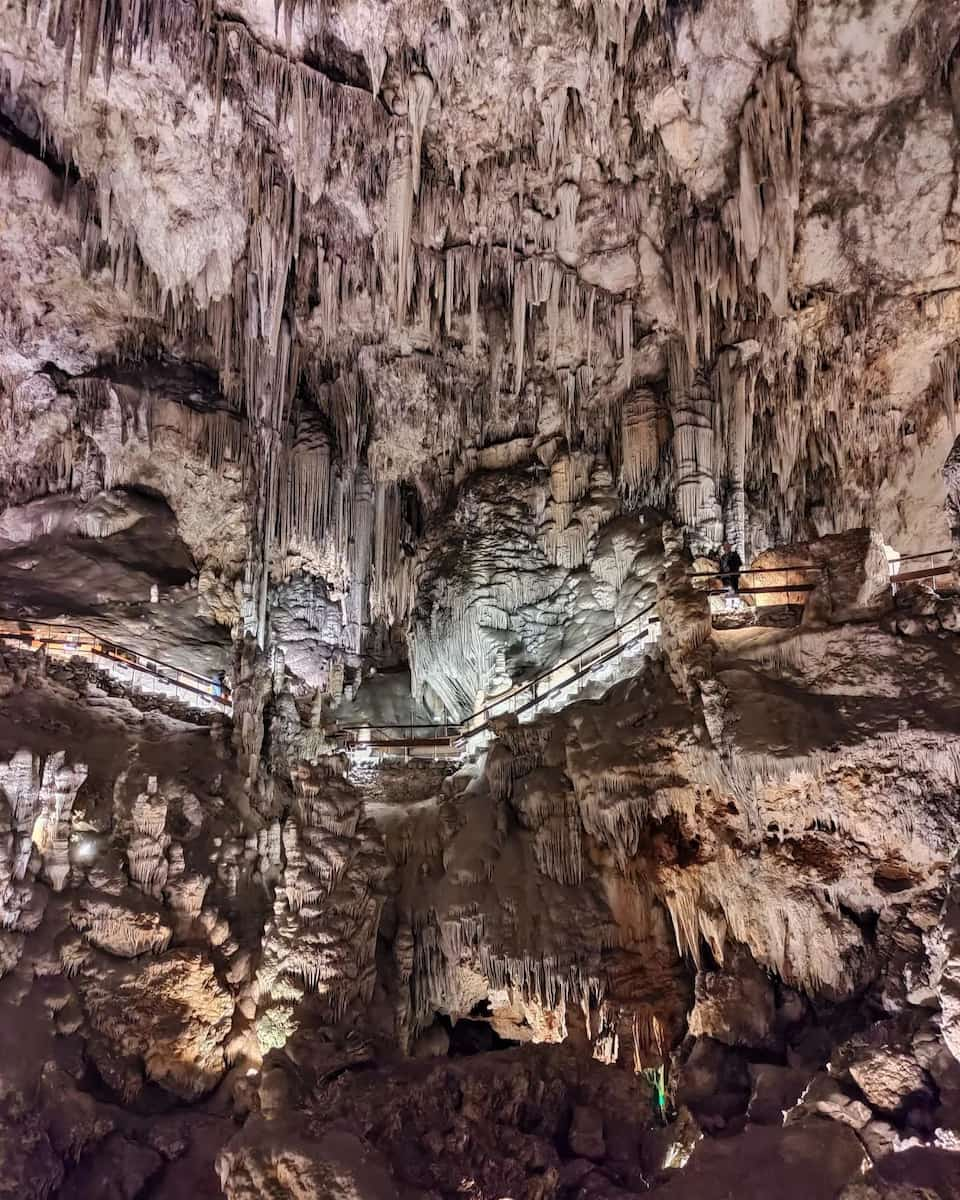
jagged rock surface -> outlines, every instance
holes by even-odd
[[[28,1197],[393,1197],[627,1200],[634,1195],[953,1200],[960,1188],[960,916],[955,858],[960,801],[959,604],[954,571],[890,588],[888,563],[958,538],[960,358],[960,5],[954,0],[305,0],[0,1],[0,586],[13,619],[66,618],[206,676],[227,670],[231,716],[147,700],[86,665],[0,647],[0,1193]],[[497,714],[460,763],[446,763],[450,734],[421,739],[438,761],[385,767],[339,732],[462,719],[642,612],[656,619],[584,682],[568,663],[549,703]],[[711,621],[718,583],[690,577],[726,540],[743,556],[743,627]],[[803,622],[763,625],[762,585],[794,584]]]

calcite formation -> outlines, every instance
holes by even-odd
[[[948,1200],[960,1189],[960,702],[960,437],[959,0],[162,0],[0,0],[0,1193],[28,1197],[319,1197],[628,1200],[633,1195]],[[151,695],[149,675],[177,674],[181,692]],[[100,650],[71,659],[78,630]],[[717,571],[724,543],[743,566]]]

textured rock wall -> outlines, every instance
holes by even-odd
[[[522,724],[505,718],[486,754],[460,768],[355,766],[304,737],[309,722],[248,638],[237,673],[236,760],[223,725],[191,726],[105,694],[88,673],[11,654],[0,677],[0,786],[6,819],[0,971],[4,1153],[22,1195],[95,1188],[98,1177],[121,1177],[131,1198],[148,1178],[157,1194],[253,1195],[267,1185],[284,1197],[351,1185],[377,1195],[425,1185],[454,1196],[468,1167],[492,1189],[558,1199],[576,1191],[692,1188],[721,1195],[725,1139],[735,1134],[745,1195],[764,1194],[772,1164],[791,1154],[796,1184],[826,1195],[859,1177],[863,1145],[880,1168],[912,1147],[919,1180],[958,1135],[953,989],[953,843],[960,775],[953,640],[946,597],[930,630],[917,588],[877,623],[867,608],[831,625],[705,633],[698,591],[661,600],[662,647],[605,694]],[[586,575],[614,604],[651,548],[620,516],[599,529]],[[665,579],[683,568],[676,533],[667,528]]]
[[[642,611],[652,601],[654,576],[659,563],[658,528],[653,522],[618,516],[620,506],[605,462],[585,456],[554,458],[549,469],[480,473],[463,486],[449,515],[429,528],[422,545],[417,602],[409,627],[408,640],[414,694],[438,714],[463,719],[520,678],[564,660]]]
[[[620,1200],[635,1193],[769,1195],[903,1197],[903,1181],[950,1197],[959,1141],[954,858],[959,781],[955,598],[912,587],[888,604],[881,544],[905,551],[944,546],[956,521],[958,5],[894,0],[548,0],[220,5],[0,0],[0,528],[29,576],[45,535],[109,540],[116,488],[162,495],[197,568],[204,613],[234,633],[233,728],[136,707],[88,672],[10,655],[0,674],[0,1183],[19,1195],[435,1195]],[[457,716],[657,599],[663,650],[627,663],[615,688],[526,723],[504,718],[488,751],[450,774],[433,765],[406,783],[329,752],[325,704],[352,692],[364,667],[410,661],[413,691],[436,712]],[[705,594],[688,586],[689,557],[727,538],[749,559],[776,544],[832,564],[798,629],[710,631]]]
[[[940,468],[950,448],[957,365],[953,54],[960,18],[951,4],[795,5],[743,2],[513,5],[503,14],[482,4],[309,8],[275,16],[252,3],[241,13],[154,1],[140,11],[8,7],[2,33],[5,199],[10,275],[1,377],[14,409],[57,421],[61,378],[160,349],[215,369],[225,401],[248,421],[243,453],[255,494],[248,516],[245,623],[264,629],[267,578],[306,566],[343,592],[350,647],[360,651],[376,623],[403,620],[414,604],[409,552],[425,519],[490,450],[530,437],[561,437],[570,453],[607,451],[613,482],[626,497],[670,508],[702,547],[726,534],[754,551],[778,540],[872,522],[900,549],[945,537]],[[80,485],[40,427],[17,435],[21,494]],[[224,425],[190,411],[176,419],[219,465]],[[155,483],[174,503],[184,483],[160,472]]]

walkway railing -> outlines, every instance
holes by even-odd
[[[358,724],[338,727],[335,731],[336,739],[344,749],[361,751],[366,750],[402,750],[405,757],[448,757],[444,752],[452,750],[460,740],[461,728],[456,724]]]
[[[96,634],[82,626],[55,622],[34,622],[0,619],[0,640],[34,652],[44,649],[56,657],[68,660],[76,656],[102,665],[117,680],[147,694],[163,694],[194,706],[230,710],[231,697],[218,681],[172,665],[130,649]]]
[[[738,590],[739,595],[766,595],[792,593],[805,593],[813,591],[818,584],[804,580],[800,582],[779,582],[765,586],[741,586]],[[815,564],[792,564],[778,567],[760,568],[741,567],[737,575],[750,577],[769,574],[784,575],[797,573],[805,576],[821,572],[822,567]],[[716,579],[725,580],[733,572],[717,570],[708,572],[693,572],[690,577],[694,579]]]
[[[915,581],[951,577],[955,579],[960,575],[960,564],[955,546],[901,556],[888,563],[891,586],[895,594],[899,584]],[[801,582],[778,581],[768,586],[752,586],[754,576],[772,574],[788,576],[795,573],[803,575],[822,573],[826,567],[816,564],[791,564],[778,567],[760,568],[742,567],[738,575],[750,579],[750,585],[738,587],[736,595],[782,595],[788,597],[792,594],[812,592],[819,584],[805,580]],[[691,578],[725,580],[732,572],[716,571],[692,573]],[[801,607],[806,603],[806,596],[794,603]]]
[[[592,670],[620,654],[646,636],[650,625],[659,624],[658,618],[648,619],[643,633],[624,642],[621,637],[623,632],[634,627],[654,610],[656,603],[652,603],[626,621],[608,631],[573,654],[527,681],[523,681],[491,699],[488,703],[465,719],[461,726],[465,737],[472,737],[487,729],[492,719],[501,715],[526,711],[535,704],[583,677]]]
[[[344,749],[378,751],[384,753],[395,753],[405,758],[418,757],[442,758],[460,756],[469,741],[489,730],[497,717],[508,714],[520,715],[575,684],[594,670],[647,639],[651,626],[659,624],[659,618],[648,616],[656,606],[652,603],[629,619],[596,638],[575,653],[529,680],[518,683],[457,724],[407,725],[361,724],[337,727],[332,735]],[[642,630],[626,640],[620,635],[638,625],[644,617],[648,618]]]
[[[472,739],[489,730],[498,717],[509,714],[519,716],[575,684],[596,669],[647,640],[658,618],[649,616],[656,604],[652,604],[603,634],[573,654],[529,680],[515,684],[459,723],[357,724],[334,728],[333,736],[344,749],[397,753],[405,757],[457,757]],[[231,698],[218,681],[167,663],[118,644],[79,625],[0,619],[0,640],[37,652],[41,647],[60,658],[80,657],[104,664],[111,675],[145,693],[170,695],[193,706],[230,710]],[[891,564],[891,586],[910,581],[958,575],[957,550],[951,547],[902,556]],[[766,568],[742,567],[739,574],[750,578],[750,585],[739,588],[739,595],[784,595],[812,592],[818,584],[807,581],[753,585],[754,575],[818,575],[824,568],[816,564],[791,564]],[[719,570],[691,573],[694,579],[724,579],[731,573]],[[624,640],[622,635],[646,619],[643,629]]]
[[[910,555],[903,555],[891,565],[891,581],[895,591],[898,584],[916,580],[933,579],[958,573],[957,551],[953,546],[941,550],[922,552]],[[905,562],[911,564],[905,571],[903,567]]]

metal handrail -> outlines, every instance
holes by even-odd
[[[210,679],[188,669],[174,666],[161,660],[126,647],[88,629],[84,626],[51,621],[43,621],[32,624],[26,623],[18,619],[1,618],[0,627],[17,625],[17,629],[10,632],[29,633],[42,629],[52,630],[56,632],[79,632],[91,641],[108,648],[132,655],[143,662],[148,662],[183,675],[202,683],[213,683]]]
[[[950,547],[941,550],[929,551],[917,553],[909,555],[900,555],[896,561],[906,561],[928,557],[937,557],[944,554],[954,554],[958,551],[956,547]]]
[[[925,578],[934,578],[952,573],[958,567],[956,547],[946,548],[903,555],[888,561],[888,575],[894,591],[898,582],[905,583]],[[787,575],[791,572],[825,571],[831,564],[794,564],[777,567],[761,568],[741,567],[738,571],[722,570],[691,573],[691,578],[716,578],[724,580],[733,575],[744,577],[774,573]],[[801,593],[814,591],[817,584],[807,583],[787,583],[769,587],[740,587],[737,594],[744,595]],[[950,561],[918,570],[902,571],[902,563],[926,559],[935,559],[950,554]]]
[[[509,700],[525,691],[535,689],[537,684],[548,678],[560,670],[572,664],[581,662],[585,655],[640,619],[657,607],[655,601],[621,624],[612,628],[567,658],[555,664],[529,680],[521,682],[494,698],[488,703],[465,718],[461,723],[464,727],[477,718],[486,716],[492,708]],[[657,623],[655,618],[647,624]]]
[[[422,746],[463,743],[489,729],[493,720],[500,714],[493,711],[497,706],[531,692],[531,698],[519,707],[511,710],[517,716],[580,679],[594,669],[616,657],[644,639],[651,624],[659,623],[659,618],[649,618],[641,633],[622,645],[619,641],[584,664],[584,658],[597,648],[656,609],[656,601],[647,607],[592,641],[578,651],[529,680],[516,685],[459,723],[417,724],[368,724],[339,726],[332,731],[333,736],[349,744],[378,748],[391,747],[402,748],[405,744]],[[425,730],[438,732],[436,738],[385,738],[378,741],[375,735],[382,730]],[[536,686],[572,664],[578,664],[574,674],[558,682],[541,695],[537,693]],[[475,728],[467,728],[476,718],[485,718]],[[363,738],[348,735],[366,733]]]
[[[513,711],[512,715],[518,717],[532,707],[560,691],[564,690],[597,667],[608,661],[637,644],[643,641],[647,631],[645,627],[643,632],[623,645],[613,648],[604,655],[589,663],[573,676],[559,683],[541,695],[532,697],[527,703]],[[490,728],[495,717],[481,726],[463,733],[460,740],[465,742]]]
[[[337,726],[337,732],[373,730],[406,729],[412,730],[421,729],[427,729],[431,730],[445,727],[460,728],[458,723],[379,723],[373,724],[368,722],[364,723]]]
[[[403,725],[395,724],[338,726],[334,732],[336,736],[353,744],[364,745],[396,744],[453,741],[460,736],[460,726],[454,723],[444,723],[435,725]],[[399,730],[406,736],[396,737],[383,737],[384,731]],[[436,736],[417,737],[416,733],[419,729]]]
[[[691,572],[689,578],[710,578],[723,577],[735,574],[757,574],[780,573],[791,571],[823,571],[823,566],[816,564],[800,564],[779,567],[761,568],[754,568],[742,566],[739,570],[721,570],[709,572]]]
[[[825,569],[824,564],[790,564],[778,567],[756,568],[742,565],[739,571],[721,570],[706,572],[691,572],[689,578],[722,578],[731,574],[752,575],[776,573],[783,573],[795,571],[804,572],[813,571],[820,572]],[[899,555],[892,563],[897,563],[925,558],[931,558],[943,555],[954,555],[958,552],[954,546],[941,549],[915,553],[907,555]],[[891,570],[891,574],[897,573]]]
[[[225,689],[221,691],[217,682],[187,669],[177,667],[119,644],[93,632],[82,625],[70,625],[57,622],[39,622],[31,624],[18,619],[0,619],[0,640],[29,640],[51,645],[60,645],[66,648],[88,646],[91,654],[155,677],[172,686],[183,689],[226,706],[231,703],[231,696]]]

